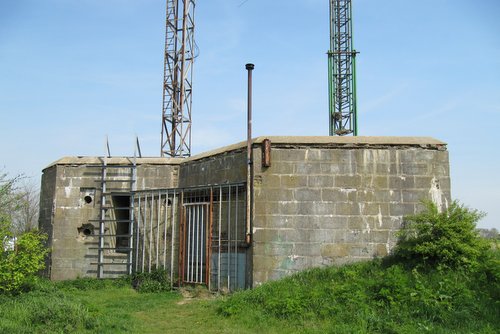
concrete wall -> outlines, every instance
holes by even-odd
[[[247,168],[247,163],[246,152],[239,148],[234,150],[218,151],[211,153],[186,159],[180,166],[179,177],[179,187],[184,188],[196,186],[246,182]]]
[[[268,169],[260,166],[260,154],[256,153],[254,186],[253,253],[253,283],[257,285],[269,280],[274,280],[307,268],[352,262],[387,255],[395,242],[395,232],[400,228],[403,216],[415,213],[420,209],[420,201],[427,197],[445,207],[450,200],[450,186],[448,154],[443,143],[427,139],[416,143],[386,138],[385,143],[362,138],[356,143],[338,145],[310,140],[306,143],[290,143],[278,137],[271,150],[271,165]]]
[[[42,183],[40,213],[40,229],[49,234],[49,244],[52,250],[49,261],[48,275],[51,279],[58,280],[87,276],[96,277],[96,266],[91,264],[97,262],[97,236],[84,234],[81,229],[93,223],[95,234],[98,234],[98,222],[88,222],[98,218],[99,214],[101,170],[99,158],[63,158],[45,169],[42,176]],[[173,161],[165,159],[137,159],[137,189],[168,188],[177,186],[178,165]],[[126,182],[114,182],[108,185],[108,191],[126,192],[130,190],[130,184]],[[108,178],[122,178],[128,175],[129,169],[118,170],[108,167]],[[131,165],[131,159],[123,158],[110,158],[107,163],[111,165]],[[114,254],[108,252],[107,257],[123,258],[123,254]],[[91,203],[85,202],[85,196],[89,196],[93,199]]]

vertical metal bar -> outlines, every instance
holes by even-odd
[[[143,243],[142,250],[143,248],[142,261],[142,272],[146,271],[145,270],[146,257],[147,249],[147,222],[148,202],[148,198],[147,193],[145,193],[144,202],[145,200],[144,207],[144,217],[143,222],[144,220],[143,227],[143,236],[142,241],[143,239],[142,245]]]
[[[151,272],[152,259],[153,253],[152,255],[153,249],[153,223],[154,203],[154,194],[155,193],[151,192],[150,207],[149,224],[150,230],[149,247],[148,268],[148,272]]]
[[[217,281],[217,285],[219,292],[221,288],[220,284],[221,282],[221,248],[222,246],[221,241],[221,237],[222,217],[222,186],[219,186],[219,207],[218,236],[218,262]]]
[[[196,264],[197,246],[197,208],[196,206],[192,206],[193,214],[192,224],[193,236],[193,240],[191,244],[192,245],[192,249],[191,256],[192,254],[191,264],[192,268],[191,269],[191,281],[194,281],[195,279]]]
[[[235,201],[235,229],[234,248],[234,252],[235,256],[234,263],[234,277],[235,275],[234,283],[236,289],[238,282],[238,190],[239,192],[238,186],[236,186]]]
[[[201,237],[200,252],[200,272],[199,281],[203,283],[203,270],[205,243],[205,238],[206,236],[204,232],[205,230],[205,215],[206,217],[205,211],[207,207],[206,205],[203,205],[201,209],[202,216],[201,220],[201,224],[200,233]]]
[[[171,216],[171,223],[172,221],[171,228],[171,255],[170,272],[170,276],[171,288],[173,285],[173,278],[174,258],[174,245],[175,227],[176,219],[175,221],[176,213],[176,198],[177,198],[175,190],[174,189],[172,201]]]
[[[202,216],[200,233],[201,237],[200,254],[200,282],[204,282],[203,268],[204,264],[205,256],[205,240],[206,236],[205,229],[206,227],[205,220],[207,216],[206,212],[207,208],[207,204],[204,204],[201,210],[202,210]]]
[[[178,265],[180,281],[179,279],[179,286],[184,281],[185,277],[185,268],[186,238],[186,211],[184,207],[184,192],[182,191],[180,192],[179,209],[180,228],[179,233],[179,267]]]
[[[192,214],[191,217],[191,259],[190,263],[191,269],[191,274],[190,281],[192,282],[194,278],[194,261],[196,254],[196,241],[195,237],[196,233],[196,210],[194,206],[190,206]]]
[[[166,260],[167,239],[167,232],[168,212],[168,202],[169,194],[168,189],[165,194],[165,201],[164,220],[164,226],[163,245],[163,269],[165,270],[167,269]]]
[[[193,264],[194,262],[193,269],[193,280],[196,281],[198,280],[198,253],[199,237],[198,232],[199,226],[199,211],[200,207],[197,205],[193,207],[194,213],[194,218],[193,223],[194,227],[193,234]]]
[[[208,220],[207,243],[207,248],[206,252],[207,256],[206,261],[206,278],[208,289],[210,292],[211,290],[211,265],[212,243],[213,220],[213,187],[210,187],[210,200],[209,209],[208,216],[209,214]]]
[[[187,238],[187,246],[186,250],[187,254],[186,253],[187,258],[186,269],[187,269],[186,276],[186,280],[189,281],[191,277],[191,270],[190,272],[191,266],[190,264],[191,260],[191,211],[191,207],[187,206],[185,207],[186,213],[187,233],[188,237]]]
[[[160,244],[160,232],[161,208],[161,193],[162,192],[158,191],[157,210],[157,218],[156,241],[156,269],[160,268],[159,250]]]
[[[139,270],[139,266],[140,238],[140,233],[141,213],[141,198],[139,194],[138,199],[138,205],[136,233],[136,257],[135,270],[137,271]]]
[[[230,272],[231,266],[231,227],[230,223],[231,219],[231,187],[229,184],[228,189],[228,198],[227,202],[228,206],[227,219],[227,227],[228,231],[227,236],[228,234],[227,241],[227,258],[228,256],[227,265],[227,287],[230,292],[231,290],[231,286],[230,288],[231,280],[231,276]]]

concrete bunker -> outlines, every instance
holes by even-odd
[[[40,227],[48,233],[52,250],[47,275],[56,280],[79,277],[113,277],[132,272],[163,268],[168,271],[174,284],[205,284],[212,290],[235,290],[255,286],[307,268],[347,263],[387,255],[395,242],[395,232],[399,229],[404,215],[416,213],[420,208],[420,199],[429,198],[445,207],[450,200],[449,161],[445,143],[431,138],[406,137],[262,137],[253,140],[252,191],[247,197],[246,188],[247,172],[246,143],[240,143],[184,159],[160,158],[109,158],[89,157],[61,159],[43,170]],[[251,200],[250,225],[247,220],[246,203]],[[249,244],[245,238],[248,231],[252,236]],[[92,199],[88,204],[85,196]]]

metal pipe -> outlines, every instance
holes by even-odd
[[[222,217],[222,186],[220,186],[219,189],[219,204],[218,235],[218,262],[217,281],[217,285],[219,292],[221,287],[220,285],[221,281],[220,282],[221,276],[221,237]]]
[[[251,244],[251,211],[252,171],[252,107],[252,72],[254,68],[254,64],[248,63],[245,67],[248,73],[248,84],[247,101],[248,105],[247,116],[247,187],[246,220],[246,233],[245,240],[247,244]]]
[[[154,195],[155,194],[151,193],[150,206],[150,213],[149,217],[150,229],[149,246],[148,267],[148,272],[151,272],[152,264],[152,259],[153,253],[152,255],[153,247],[153,223],[154,203]]]
[[[168,198],[169,196],[168,189],[165,194],[165,201],[164,220],[164,227],[163,246],[163,269],[165,270],[167,269],[166,260],[167,237],[167,233],[168,213]]]
[[[228,191],[228,196],[227,205],[228,209],[227,214],[227,287],[229,292],[231,290],[230,286],[231,280],[230,274],[231,262],[231,224],[230,226],[231,220],[231,186],[229,186]]]
[[[141,198],[139,195],[138,200],[137,222],[136,231],[137,236],[136,241],[136,250],[137,248],[136,257],[135,270],[138,271],[139,271],[139,264],[140,236],[141,213]]]
[[[176,192],[174,191],[172,200],[171,211],[171,222],[172,220],[171,229],[171,254],[170,273],[170,277],[171,287],[173,287],[173,271],[174,265],[173,267],[174,261],[174,246],[175,226],[175,220],[176,214],[175,210],[176,206]]]
[[[159,246],[160,238],[160,224],[161,210],[160,212],[161,206],[161,193],[159,190],[158,194],[157,207],[157,220],[156,239],[156,269],[159,269],[160,267],[159,251],[160,245]]]

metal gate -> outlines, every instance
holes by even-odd
[[[183,189],[168,189],[141,191],[135,192],[134,250],[133,267],[135,272],[149,272],[155,269],[163,269],[169,272],[172,284],[204,284],[211,290],[227,290],[231,291],[246,288],[248,284],[246,277],[247,256],[248,246],[245,242],[246,210],[246,188],[244,184],[228,184],[212,186]]]
[[[209,213],[210,203],[183,203],[183,218],[181,228],[182,233],[181,238],[183,254],[180,254],[183,258],[181,262],[181,275],[183,283],[193,283],[204,284],[208,283],[209,243],[208,237],[210,232],[210,226],[209,221],[211,217]]]

